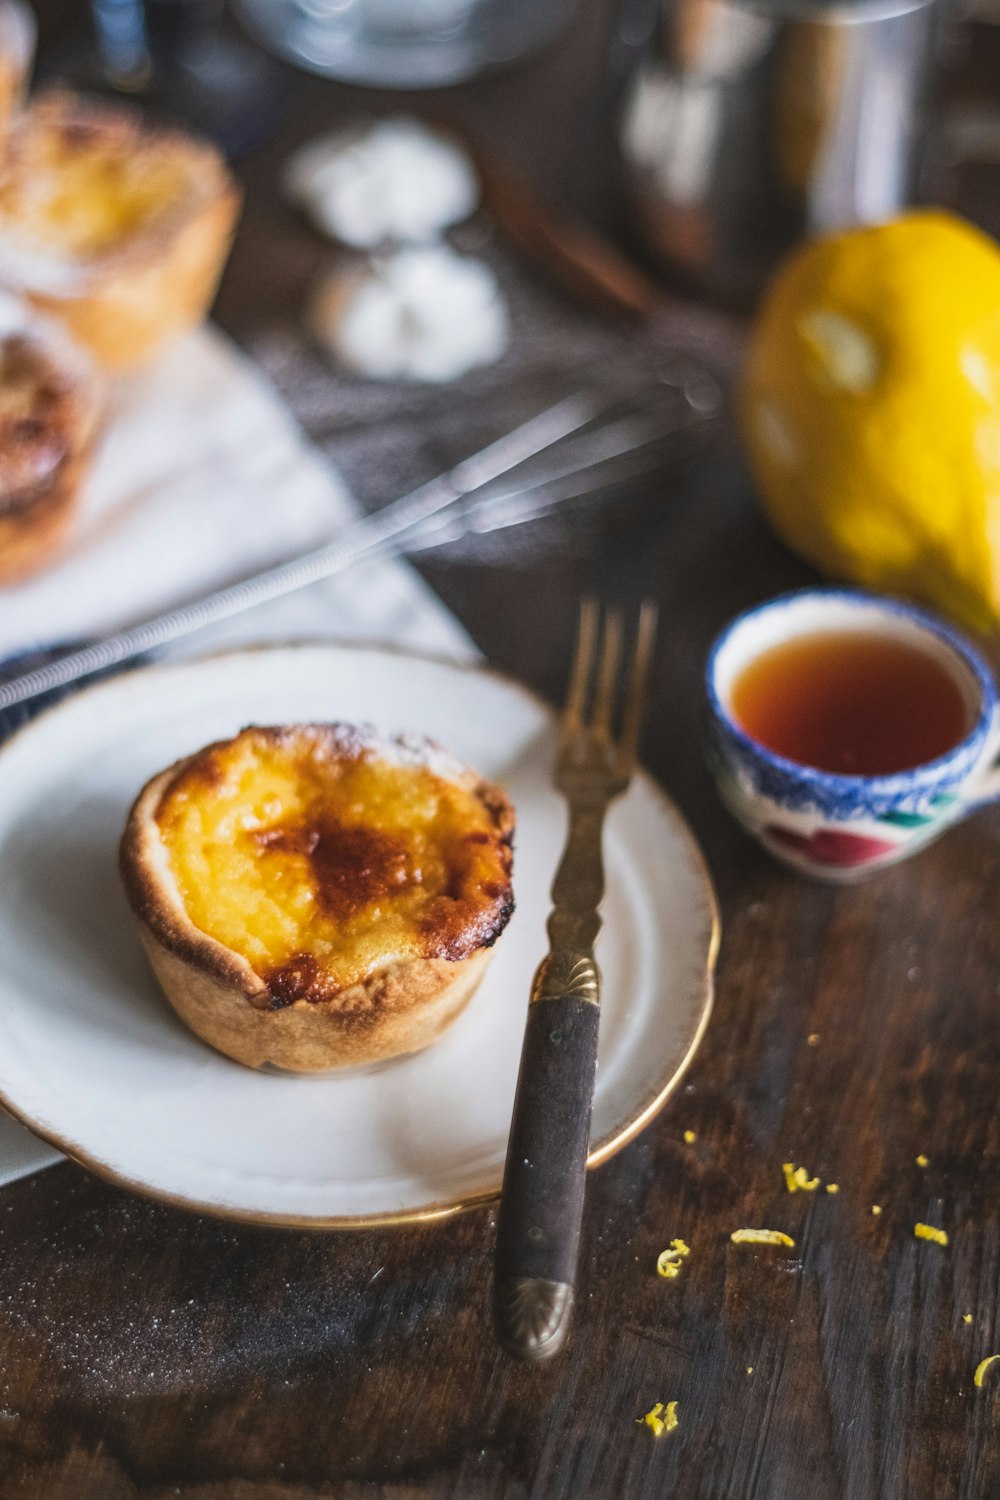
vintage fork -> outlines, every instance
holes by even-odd
[[[597,1051],[601,979],[593,948],[600,928],[599,907],[603,896],[602,831],[607,807],[628,787],[636,760],[646,683],[656,629],[656,604],[647,600],[640,608],[630,669],[621,688],[624,629],[623,615],[588,598],[581,606],[577,647],[559,732],[555,784],[569,804],[569,832],[552,888],[553,907],[547,926],[551,949],[535,973],[531,991],[498,1218],[493,1316],[499,1341],[512,1355],[535,1362],[549,1358],[562,1348],[570,1323],[579,1245]],[[622,700],[618,733],[613,732],[617,698]]]

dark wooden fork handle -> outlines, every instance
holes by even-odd
[[[596,1071],[599,1011],[595,998],[582,998],[578,992],[532,1000],[526,1025],[498,1222],[493,1317],[499,1342],[509,1353],[524,1360],[541,1361],[557,1353],[565,1341],[571,1316],[582,1216],[592,1101]]]

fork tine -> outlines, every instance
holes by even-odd
[[[564,737],[576,732],[581,726],[593,668],[599,619],[599,605],[593,597],[586,597],[581,600],[575,655],[561,723],[561,732]]]
[[[640,606],[636,641],[623,715],[619,748],[630,767],[636,760],[643,717],[646,685],[656,635],[658,612],[656,601],[647,598]]]
[[[604,742],[610,740],[615,694],[615,690],[620,664],[623,636],[623,625],[621,611],[615,608],[607,609],[603,624],[603,634],[601,654],[592,717],[592,730],[597,739]]]

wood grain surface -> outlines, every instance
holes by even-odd
[[[307,1500],[620,1500],[985,1500],[1000,1495],[1000,1366],[974,1389],[975,1364],[1000,1348],[1000,930],[1000,812],[986,811],[911,862],[853,890],[812,886],[775,866],[719,807],[701,759],[701,667],[711,636],[738,608],[811,577],[765,531],[728,424],[706,446],[671,462],[617,505],[427,559],[422,569],[492,661],[559,699],[580,591],[659,596],[662,622],[645,758],[691,819],[716,878],[725,926],[714,1020],[686,1080],[653,1126],[589,1180],[577,1316],[568,1352],[549,1368],[522,1368],[498,1353],[489,1322],[494,1213],[484,1210],[436,1227],[358,1234],[302,1234],[232,1226],[135,1199],[66,1164],[0,1190],[0,1497],[4,1500]],[[462,232],[496,263],[513,300],[514,343],[503,365],[444,391],[352,386],[333,377],[296,331],[308,283],[331,253],[274,195],[275,172],[292,142],[380,98],[297,77],[283,138],[244,166],[248,208],[219,304],[219,319],[261,360],[315,440],[336,457],[365,503],[376,504],[479,444],[592,366],[686,348],[731,376],[738,365],[739,331],[701,310],[681,310],[644,334],[602,321],[548,290],[478,227]],[[605,36],[598,6],[548,60],[434,98],[437,112],[495,136],[544,190],[561,164],[580,186],[566,147],[586,111]],[[794,1250],[732,1245],[730,1231],[748,1225],[784,1229]],[[840,1192],[786,1193],[782,1162],[803,1164]],[[678,1279],[657,1277],[656,1255],[677,1235],[692,1248]],[[658,1439],[636,1419],[667,1400],[678,1401],[679,1427]],[[947,1228],[948,1248],[914,1239],[917,1220]],[[43,7],[43,43],[69,24],[55,5]]]

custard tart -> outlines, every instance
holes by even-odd
[[[53,559],[73,519],[81,483],[86,473],[99,421],[100,387],[88,358],[73,344],[63,328],[42,317],[27,304],[0,291],[0,584],[17,584]]]
[[[230,740],[215,743],[153,777],[132,807],[121,846],[121,872],[145,948],[168,999],[184,1022],[206,1042],[245,1065],[303,1072],[378,1062],[424,1048],[435,1040],[470,1000],[513,909],[511,878],[514,811],[503,792],[428,740],[337,724],[249,727]]]
[[[129,109],[102,104],[62,91],[38,96],[14,123],[0,179],[0,284],[23,293],[44,310],[62,318],[103,367],[126,370],[146,362],[171,339],[200,322],[212,298],[227,253],[239,206],[239,193],[218,151],[175,130],[149,127]]]

